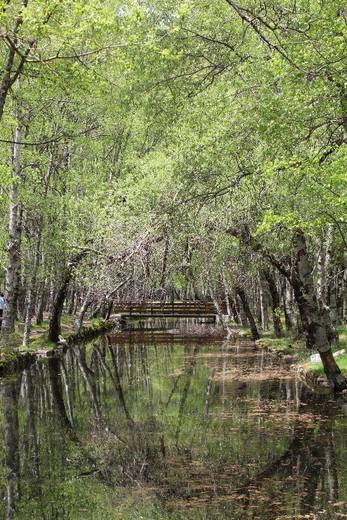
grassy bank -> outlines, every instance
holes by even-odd
[[[296,338],[294,336],[287,333],[281,338],[276,338],[272,330],[261,332],[261,339],[255,342],[260,345],[280,354],[297,355],[300,362],[306,371],[308,371],[318,375],[324,373],[323,367],[321,362],[311,362],[306,349],[304,340]],[[339,351],[346,348],[346,354],[340,355],[337,358],[337,362],[342,372],[347,374],[347,328],[343,326],[338,327],[339,343],[333,346],[333,352]],[[250,328],[232,324],[232,328],[241,336],[251,338]]]
[[[275,333],[271,329],[267,331],[260,331],[261,338],[255,342],[260,345],[280,354],[298,354],[302,352],[305,348],[305,344],[303,340],[294,337],[294,336],[284,332],[284,336],[280,338],[276,338]],[[251,338],[251,332],[249,328],[240,325],[232,324],[232,329],[236,331],[241,337]]]
[[[340,369],[341,369],[342,373],[347,374],[347,328],[342,326],[338,327],[339,339],[339,343],[332,348],[334,352],[344,349],[346,350],[346,353],[337,357],[336,360]],[[324,373],[323,367],[321,362],[314,363],[308,360],[303,365],[306,370],[314,373],[315,374],[319,375]]]
[[[49,323],[48,319],[44,319],[40,325],[33,324],[32,326],[30,339],[28,347],[23,347],[23,342],[24,322],[17,322],[15,333],[11,335],[10,342],[10,347],[14,348],[20,352],[30,352],[45,349],[55,348],[56,344],[48,340],[48,333]],[[61,331],[60,338],[63,340],[67,340],[76,334],[74,319],[74,317],[69,315],[63,315],[61,322]],[[94,331],[97,332],[105,327],[106,321],[100,318],[96,318],[91,320],[85,321],[79,335],[83,335],[84,332],[90,333]]]
[[[262,337],[256,343],[269,349],[280,354],[286,354],[291,355],[296,354],[302,357],[305,346],[305,342],[301,339],[296,338],[289,334],[287,334],[280,338],[276,338],[272,331],[266,331]]]
[[[44,321],[40,326],[34,326],[28,347],[22,347],[24,325],[19,322],[16,327],[16,332],[12,334],[6,345],[1,348],[0,353],[0,375],[4,375],[29,364],[40,355],[47,353],[48,354],[58,345],[48,340],[48,321]],[[61,338],[65,344],[69,345],[93,338],[95,336],[113,328],[116,326],[116,322],[112,320],[108,320],[96,319],[86,322],[78,334],[75,332],[74,327],[73,318],[68,316],[64,316],[62,322],[62,329]]]

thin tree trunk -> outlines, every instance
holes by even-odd
[[[328,225],[326,248],[325,254],[324,271],[325,275],[323,289],[323,304],[330,306],[329,293],[329,289],[331,276],[332,272],[331,265],[332,265],[333,251],[334,229],[332,225]]]
[[[21,257],[20,253],[21,251],[21,246],[23,223],[23,207],[19,204],[18,217],[18,242],[19,260],[17,264],[17,271],[15,275],[15,280],[16,286],[14,292],[16,296],[15,315],[14,317],[15,321],[19,319],[24,319],[25,305],[25,293],[26,281],[22,274]]]
[[[74,314],[75,304],[75,300],[76,292],[74,287],[73,287],[70,294],[70,302],[68,308],[68,313],[69,315],[73,315]]]
[[[114,303],[112,299],[109,303],[106,316],[106,320],[109,320],[112,314],[113,306]]]
[[[220,322],[225,332],[227,332],[228,336],[231,335],[232,332],[225,319],[222,309],[214,292],[210,286],[210,295],[214,304]]]
[[[48,340],[54,342],[58,342],[61,331],[61,317],[63,309],[64,303],[68,290],[69,284],[71,280],[73,274],[73,270],[76,265],[80,262],[85,255],[87,251],[81,251],[73,257],[66,267],[63,277],[62,281],[54,299],[52,309],[49,325]]]
[[[347,267],[344,267],[343,279],[342,288],[342,320],[345,325],[347,324]]]
[[[280,317],[280,296],[276,286],[275,280],[271,273],[269,269],[264,269],[263,272],[264,278],[266,279],[271,297],[272,309],[272,313],[274,332],[275,336],[278,338],[282,337],[282,327]]]
[[[2,335],[6,340],[13,331],[14,333],[17,308],[17,292],[18,286],[17,282],[18,272],[18,268],[20,260],[20,242],[19,205],[18,184],[21,174],[21,170],[20,143],[22,134],[19,111],[19,107],[17,107],[17,123],[15,133],[15,144],[13,145],[12,176],[12,182],[10,192],[9,219],[9,236],[7,250],[7,267],[5,281],[5,297],[6,305],[4,310],[4,314],[2,328]]]
[[[27,296],[26,310],[23,339],[23,346],[27,348],[29,341],[31,329],[31,323],[36,301],[36,288],[37,275],[40,262],[41,231],[41,226],[40,224],[39,235],[37,239],[35,250],[34,261],[32,272],[32,275],[30,285]]]
[[[168,237],[165,242],[164,252],[163,256],[161,272],[161,276],[159,284],[160,289],[161,288],[163,288],[165,284],[167,268],[167,264],[169,248],[169,242]]]
[[[75,321],[75,329],[77,333],[79,333],[81,329],[83,322],[84,317],[87,310],[92,301],[91,298],[91,289],[89,289],[84,299],[77,317]]]
[[[234,298],[231,298],[230,301],[231,310],[233,318],[236,324],[240,324],[240,318],[237,309],[236,303]]]
[[[330,301],[329,312],[331,320],[332,328],[334,334],[333,337],[334,342],[337,343],[338,341],[338,337],[337,328],[339,324],[338,306],[337,303],[337,288],[335,283],[330,285],[330,289],[329,291],[330,295],[329,300]]]
[[[23,22],[23,18],[20,14],[16,19],[13,26],[11,29],[11,36],[12,40],[11,44],[7,47],[7,51],[0,78],[0,122],[3,116],[6,100],[10,90],[20,76],[26,61],[34,44],[35,40],[33,40],[28,44],[26,48],[22,49],[19,61],[16,60],[17,53],[18,33]],[[22,5],[26,6],[29,0],[23,0]]]
[[[244,327],[248,327],[249,325],[249,323],[242,304],[240,299],[237,295],[237,293],[236,292],[235,305],[236,309],[237,309],[241,324]]]
[[[226,308],[227,314],[229,318],[232,316],[232,313],[230,301],[230,297],[226,279],[224,269],[222,271],[222,280],[224,291]]]
[[[293,306],[292,289],[287,279],[284,279],[282,285],[282,295],[283,307],[286,329],[287,331],[291,331],[293,328],[294,314],[293,310]]]
[[[45,304],[46,295],[45,294],[45,284],[43,283],[41,287],[39,292],[40,294],[39,302],[37,306],[36,317],[36,324],[38,325],[42,325],[43,319],[43,315]]]
[[[264,289],[262,277],[260,274],[258,278],[259,290],[259,300],[261,316],[261,324],[263,331],[268,330],[268,316],[266,292]]]
[[[114,295],[124,286],[125,286],[128,281],[130,281],[131,277],[129,277],[124,280],[118,284],[118,286],[107,294],[96,307],[91,314],[90,313],[89,319],[93,319],[94,318],[101,312],[102,308],[105,303],[107,304]]]
[[[325,262],[325,257],[323,237],[321,233],[317,242],[317,282],[316,287],[317,299],[319,304],[323,305],[323,301],[325,294],[326,279]]]
[[[252,313],[250,309],[246,295],[244,289],[240,287],[236,287],[236,292],[238,295],[242,304],[243,309],[247,318],[251,330],[252,338],[253,340],[257,340],[260,339],[260,336]]]

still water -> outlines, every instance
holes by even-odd
[[[53,520],[125,520],[302,519],[347,519],[347,413],[345,404],[326,395],[313,397],[289,366],[245,340],[226,342],[204,336],[185,335],[176,328],[169,333],[144,331],[104,336],[88,344],[72,347],[63,357],[42,360],[23,372],[1,382],[1,469],[0,482],[1,518]]]

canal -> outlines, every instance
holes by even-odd
[[[303,383],[289,360],[281,360],[245,339],[223,340],[213,333],[209,323],[191,326],[174,323],[106,335],[87,344],[74,346],[60,357],[40,360],[24,371],[1,381],[0,434],[2,438],[0,487],[2,518],[53,520],[128,520],[301,519],[347,519],[347,407],[342,398],[335,398],[327,393],[313,393]]]

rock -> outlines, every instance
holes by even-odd
[[[296,355],[285,354],[284,356],[283,354],[283,361],[287,362],[291,362],[293,363],[297,361],[298,361],[299,357]]]
[[[346,354],[346,350],[344,349],[342,349],[333,353],[334,358],[336,358]]]
[[[320,355],[317,353],[318,354],[314,354],[310,356],[310,362],[313,363],[320,363],[321,361]]]

